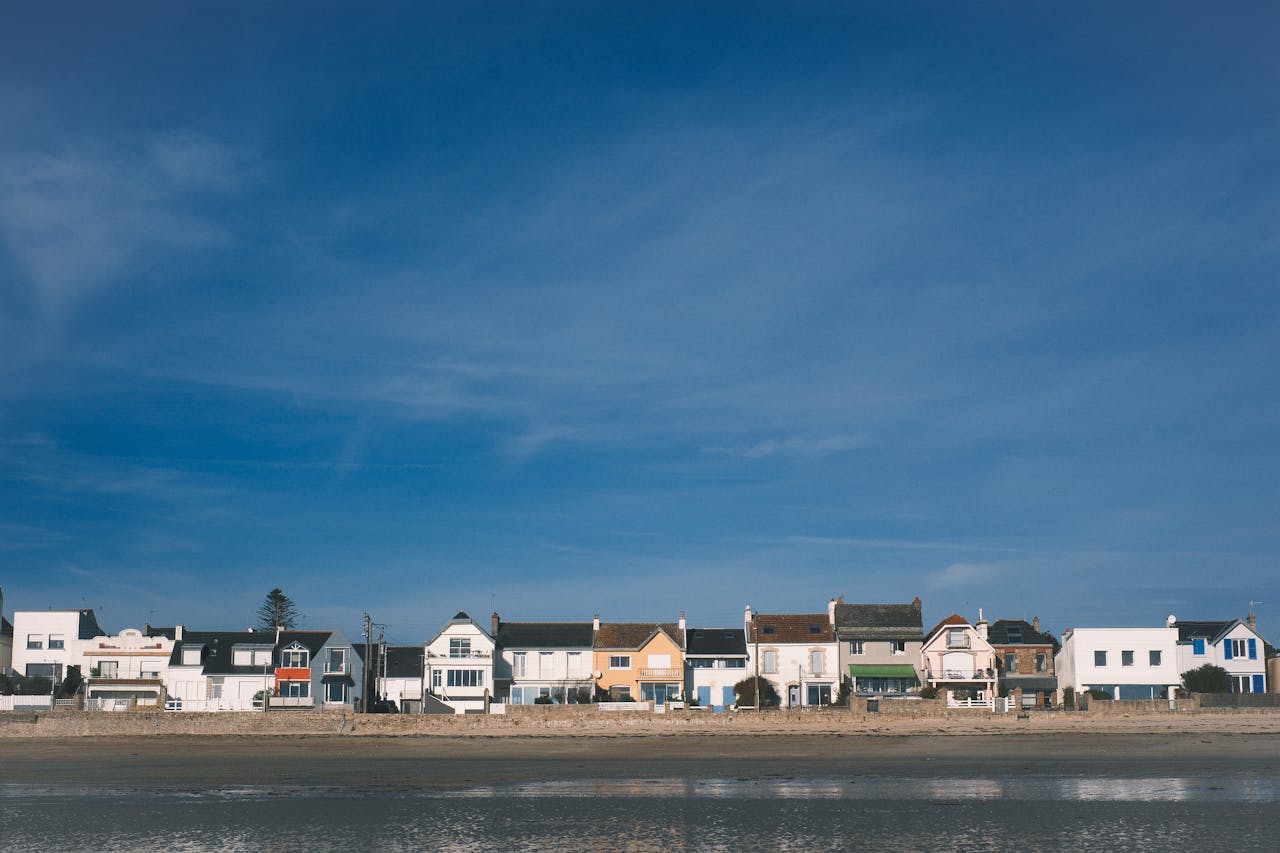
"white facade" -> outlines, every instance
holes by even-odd
[[[427,692],[452,707],[458,715],[468,711],[479,712],[487,711],[487,703],[493,697],[494,639],[464,613],[459,612],[425,647],[425,673],[427,681]]]
[[[1089,689],[1105,690],[1114,699],[1170,699],[1181,683],[1177,646],[1177,629],[1172,627],[1153,628],[1080,628],[1064,634],[1062,647],[1054,658],[1060,689],[1071,687],[1078,694]]]
[[[741,677],[754,677],[758,655],[759,676],[773,683],[778,691],[781,706],[789,708],[829,704],[838,696],[840,680],[839,646],[834,633],[834,599],[827,614],[753,614],[750,607],[746,607],[744,627],[748,642],[748,657],[746,670]]]
[[[593,649],[587,646],[580,648],[504,648],[496,662],[498,678],[509,678],[511,682],[508,697],[511,704],[533,704],[542,696],[556,704],[577,703],[578,693],[585,691],[589,703],[594,683],[592,673]]]
[[[87,644],[94,636],[104,633],[96,622],[92,610],[50,610],[46,611],[16,611],[13,618],[14,630],[12,669],[20,675],[51,676],[55,682],[61,682],[69,666],[79,666],[84,676],[89,674],[83,652]]]
[[[86,641],[82,647],[83,673],[86,684],[86,709],[120,710],[135,705],[157,705],[164,694],[164,676],[169,664],[174,641],[164,636],[146,636],[141,630],[129,628],[114,635],[102,635]]]
[[[1210,664],[1225,669],[1232,678],[1232,693],[1265,693],[1265,641],[1243,621],[1237,620],[1221,623],[1178,623],[1172,615],[1169,622],[1180,631],[1177,646],[1177,663],[1180,674]],[[1207,631],[1188,630],[1188,626],[1214,626]]]

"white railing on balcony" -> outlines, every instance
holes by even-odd
[[[683,676],[682,670],[675,668],[643,668],[639,670],[638,677],[645,679],[681,679]]]

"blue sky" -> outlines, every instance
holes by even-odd
[[[734,624],[746,603],[766,611],[817,610],[834,594],[852,601],[924,601],[926,622],[951,614],[1041,618],[1048,628],[1242,616],[1253,600],[1266,635],[1280,621],[1280,286],[1280,91],[1272,36],[1280,17],[1270,4],[1242,4],[1226,16],[1195,4],[379,4],[47,4],[11,9],[0,35],[0,578],[8,608],[97,606],[107,627],[157,623],[238,629],[274,585],[295,598],[311,626],[356,629],[368,609],[396,642],[420,642],[459,609],[513,619],[670,619],[683,609],[696,624]]]

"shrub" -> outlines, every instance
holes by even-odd
[[[1110,693],[1104,690],[1091,688],[1085,692],[1091,699],[1102,700],[1112,700],[1112,697]]]
[[[939,693],[938,688],[931,686],[923,686],[918,693],[921,699],[936,699]]]
[[[780,699],[775,686],[772,682],[764,678],[748,677],[735,684],[734,689],[737,706],[756,706],[756,681],[759,681],[762,700],[760,704],[761,707],[779,707]]]
[[[1192,693],[1231,693],[1231,676],[1224,668],[1211,664],[1206,664],[1183,673],[1183,686]]]

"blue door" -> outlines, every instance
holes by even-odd
[[[1261,674],[1254,674],[1252,677],[1252,693],[1261,693],[1265,692],[1264,676]]]
[[[699,706],[705,708],[710,705],[710,701],[711,691],[709,686],[700,686],[696,688],[697,698]]]
[[[733,706],[736,700],[734,689],[732,686],[725,686],[722,688],[723,692],[723,705],[727,708]]]

